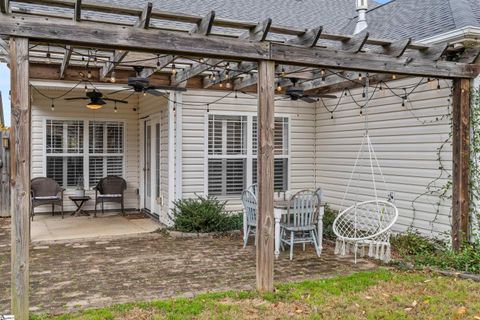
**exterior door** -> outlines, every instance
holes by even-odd
[[[144,124],[144,166],[143,170],[144,174],[144,208],[152,211],[152,125],[150,120],[146,120]]]

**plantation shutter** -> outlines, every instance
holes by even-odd
[[[288,159],[286,158],[274,159],[274,190],[277,192],[286,191],[288,188]],[[257,183],[257,159],[253,159],[252,164],[252,183]]]
[[[233,195],[239,195],[244,190],[246,181],[246,161],[247,117],[243,116],[235,116],[209,115],[208,142],[208,153],[209,157],[208,164],[208,191],[210,195],[226,196]]]

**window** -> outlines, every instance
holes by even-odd
[[[123,167],[124,147],[123,143],[124,127],[122,122],[98,121],[46,120],[46,175],[57,181],[61,186],[66,188],[80,185],[94,186],[103,177],[109,175],[123,175]],[[83,134],[88,127],[88,135]]]
[[[84,159],[83,142],[83,135],[84,125],[82,121],[67,121],[47,120],[46,127],[46,170],[47,176],[52,178],[64,187],[72,187],[82,182],[83,176],[83,163]]]
[[[209,195],[224,196],[240,195],[247,185],[256,182],[257,169],[257,116],[237,116],[215,115],[210,114],[208,118],[208,191]],[[284,117],[275,117],[275,190],[287,190],[288,186],[289,135],[289,119]],[[251,129],[251,135],[246,133]]]

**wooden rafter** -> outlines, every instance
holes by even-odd
[[[194,76],[198,75],[216,66],[222,62],[222,59],[208,59],[203,63],[198,63],[193,65],[192,68],[183,71],[172,78],[172,85],[177,85],[186,82],[190,78]],[[242,33],[239,37],[241,39],[247,39],[253,42],[261,42],[265,40],[269,32],[272,21],[271,19],[267,19],[263,21],[258,23],[257,25],[246,32]],[[219,75],[219,79],[225,76],[223,75]]]
[[[65,49],[64,57],[61,65],[60,72],[60,79],[63,79],[67,68],[71,58],[73,49],[71,46],[67,45]]]
[[[365,45],[369,37],[369,33],[367,32],[362,32],[355,35],[351,38],[347,40],[342,41],[341,46],[342,50],[346,52],[348,52],[357,53],[361,51]]]
[[[0,12],[4,14],[9,14],[10,12],[10,1],[8,0],[0,0]]]
[[[210,33],[212,29],[215,16],[215,11],[211,11],[204,17],[198,21],[195,25],[189,32],[191,34],[197,34],[206,36]],[[168,55],[160,58],[159,63],[156,70],[160,70],[164,68],[175,61],[176,57],[175,55]],[[141,76],[147,78],[152,75],[155,71],[155,69],[147,69],[142,72]]]
[[[128,54],[128,50],[116,50],[113,56],[112,61],[106,63],[102,69],[101,74],[102,79],[106,78],[114,69],[116,65],[120,64],[125,58]],[[153,6],[152,2],[148,2],[145,8],[139,18],[139,19],[134,26],[136,28],[141,28],[148,29],[150,24],[151,14]]]
[[[78,22],[81,21],[82,4],[82,0],[77,0],[75,1],[74,14],[73,19]]]
[[[0,38],[0,60],[4,59],[6,63],[9,63],[10,59],[10,53],[9,44],[4,40]]]

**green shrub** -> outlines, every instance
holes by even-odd
[[[195,199],[183,199],[175,201],[173,211],[172,209],[174,224],[173,229],[178,231],[185,232],[205,233],[214,232],[223,232],[240,229],[243,222],[243,218],[241,213],[228,213],[224,212],[226,201],[219,201],[216,197],[210,196],[205,197],[197,195]]]
[[[329,207],[328,204],[325,204],[323,222],[323,238],[331,240],[334,240],[336,237],[333,231],[333,223],[338,213],[334,210]]]
[[[447,270],[453,270],[472,273],[480,273],[480,243],[466,243],[459,252],[452,250],[450,246],[445,243],[438,240],[430,239],[424,237],[413,231],[407,231],[406,233],[392,237],[391,242],[395,252],[398,254],[400,261],[394,261],[395,264],[401,264],[401,262],[408,262],[419,267],[432,267]]]

